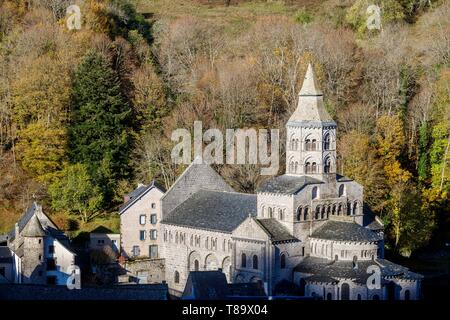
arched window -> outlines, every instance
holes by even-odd
[[[319,219],[320,215],[320,207],[318,207],[320,206],[316,207],[315,218],[317,221]]]
[[[299,140],[297,139],[295,139],[295,150],[298,150]]]
[[[316,199],[318,196],[318,187],[313,187],[312,190],[312,199]]]
[[[331,160],[328,156],[328,158],[326,158],[324,166],[324,173],[330,173],[331,171]]]
[[[323,206],[321,209],[321,219],[324,219],[325,217],[325,212],[326,208]]]
[[[341,197],[345,195],[345,185],[343,184],[342,183],[339,187],[338,196]]]
[[[246,259],[246,255],[243,253],[242,252],[241,259],[241,267],[246,268],[246,261],[247,263]]]
[[[302,208],[300,205],[297,209],[297,212],[296,217],[297,221],[301,221],[302,215]]]
[[[295,162],[294,167],[294,172],[297,173],[298,171],[298,162]]]
[[[258,257],[257,255],[253,255],[253,269],[258,269]]]
[[[317,166],[316,162],[313,162],[311,167],[311,171],[312,173],[316,173],[317,171]]]
[[[281,269],[285,269],[286,265],[286,258],[285,254],[282,254],[280,257],[280,267]]]
[[[335,261],[338,261],[338,255],[335,255]]]
[[[332,295],[333,294],[329,293],[327,295],[327,300],[332,300]]]
[[[314,150],[312,151],[316,150],[316,139],[313,139],[311,145],[311,150]]]
[[[306,139],[305,141],[305,145],[306,151],[310,151],[311,149],[311,141],[310,139]]]
[[[178,271],[175,271],[174,278],[174,282],[178,284],[180,280],[180,276]]]
[[[356,202],[354,202],[353,207],[353,215],[356,215],[358,212],[357,213],[358,209],[358,203]]]
[[[357,300],[361,300],[362,299],[361,294],[358,294],[357,296]]]
[[[304,221],[307,221],[309,218],[309,208],[307,207],[305,207],[304,212]]]
[[[196,260],[194,262],[194,269],[195,271],[199,271],[199,262],[200,261]]]
[[[268,209],[268,214],[269,218],[272,218],[273,216],[273,210],[270,206]]]
[[[327,133],[324,138],[324,144],[323,142],[324,150],[330,150],[330,135],[331,134]]]
[[[409,290],[405,290],[404,296],[404,300],[405,300],[409,301],[410,299],[410,291]]]
[[[307,174],[311,173],[311,166],[310,162],[306,162],[305,167],[305,173]]]
[[[350,289],[349,284],[345,283],[343,283],[341,287],[341,300],[349,300],[350,294]]]

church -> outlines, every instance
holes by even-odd
[[[383,224],[364,203],[364,190],[360,184],[336,172],[336,150],[337,126],[324,107],[323,95],[316,81],[312,66],[309,65],[299,94],[297,107],[286,125],[286,173],[271,179],[261,185],[256,194],[237,193],[208,164],[194,161],[161,197],[160,245],[160,256],[165,259],[165,276],[171,291],[182,293],[190,271],[222,270],[229,283],[258,282],[263,285],[268,295],[276,295],[285,284],[298,288],[300,295],[331,300],[412,300],[420,298],[422,276],[384,259]]]

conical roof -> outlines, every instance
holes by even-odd
[[[308,66],[302,86],[302,87],[299,94],[301,96],[311,96],[323,95],[322,91],[320,89],[315,75],[311,63],[309,63]]]
[[[324,106],[323,99],[323,94],[319,87],[311,64],[309,64],[305,76],[299,95],[297,107],[293,114],[292,114],[288,122],[312,121],[325,122],[329,122],[333,121],[333,120],[326,110]]]
[[[36,214],[33,215],[33,216],[26,225],[22,232],[21,233],[22,236],[27,237],[42,237],[46,235],[46,234]]]

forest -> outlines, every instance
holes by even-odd
[[[66,23],[69,0],[0,0],[0,233],[7,232],[32,201],[39,201],[57,224],[71,234],[92,230],[99,223],[118,230],[117,211],[124,198],[139,182],[148,183],[154,178],[168,188],[185,168],[170,161],[172,131],[177,128],[193,129],[194,120],[203,121],[203,128],[277,128],[284,135],[286,122],[296,106],[297,97],[308,63],[312,63],[325,96],[326,108],[338,124],[338,171],[364,185],[367,205],[386,223],[387,249],[406,257],[423,248],[443,246],[449,242],[450,194],[450,18],[450,1],[434,0],[288,0],[284,1],[154,0],[93,0],[75,1],[81,9],[81,29],[69,29]],[[257,165],[232,166],[222,165],[215,168],[238,192],[254,192],[265,179]],[[366,9],[372,3],[381,8],[381,29],[368,29]],[[284,172],[284,140],[281,136],[280,173]]]

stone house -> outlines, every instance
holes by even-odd
[[[148,185],[140,185],[133,191],[125,197],[124,203],[119,210],[120,219],[121,241],[120,246],[122,255],[128,258],[145,257],[155,259],[160,257],[159,248],[160,239],[159,232],[160,228],[159,226],[162,214],[160,200],[166,190],[154,180]]]
[[[59,285],[66,285],[69,277],[75,272],[80,272],[74,270],[76,254],[71,249],[69,239],[49,218],[42,210],[42,207],[35,202],[31,206],[19,220],[11,231],[7,234],[7,246],[1,247],[0,251],[2,256],[1,261],[5,261],[7,265],[5,278],[11,283],[36,284]]]

